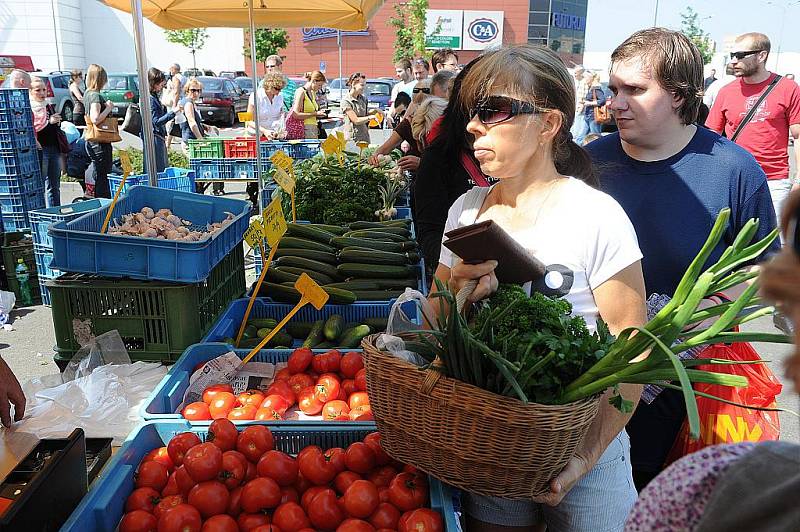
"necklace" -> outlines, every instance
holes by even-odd
[[[538,209],[531,226],[535,228],[539,218],[552,193],[555,189],[558,182],[560,182],[561,178],[554,178],[548,186],[549,188],[543,200]]]

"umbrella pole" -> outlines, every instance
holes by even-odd
[[[248,0],[248,10],[250,34],[250,50],[253,85],[253,92],[254,114],[253,119],[255,126],[256,152],[256,173],[259,188],[258,193],[262,212],[268,203],[267,199],[264,196],[264,179],[262,171],[262,160],[260,147],[261,141],[258,102],[258,97],[257,93],[258,89],[256,50],[256,41],[254,19],[253,0]]]
[[[142,121],[143,139],[143,149],[146,165],[143,169],[148,176],[150,186],[158,187],[157,174],[157,169],[155,157],[154,137],[150,101],[149,83],[147,74],[146,57],[141,0],[131,0],[134,35],[139,85],[140,89],[139,107]]]
[[[343,71],[342,50],[343,44],[342,34],[341,30],[337,30],[338,57],[338,62],[340,82],[339,84],[340,88],[339,103],[340,101],[340,106],[343,98],[343,81],[345,78]]]

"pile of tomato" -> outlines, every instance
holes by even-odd
[[[289,357],[287,366],[276,372],[273,382],[266,391],[250,390],[236,395],[229,384],[219,384],[208,387],[204,392],[201,401],[190,403],[182,409],[181,414],[186,419],[196,421],[226,418],[232,420],[281,420],[285,418],[286,411],[297,405],[304,414],[312,416],[321,415],[323,420],[330,421],[352,420],[357,421],[372,421],[373,417],[367,393],[366,374],[361,353],[349,352],[343,355],[335,349],[315,356],[308,347],[295,350]]]
[[[295,457],[274,449],[272,432],[264,425],[249,426],[240,433],[228,419],[218,419],[211,423],[206,443],[201,442],[196,434],[189,432],[179,433],[166,446],[154,450],[144,457],[135,476],[135,488],[126,501],[124,515],[119,525],[119,532],[294,532],[325,531],[352,532],[389,531],[440,532],[444,530],[442,515],[426,507],[428,500],[427,477],[413,468],[394,461],[381,449],[379,433],[375,432],[345,448],[323,449],[315,445],[307,446]]]

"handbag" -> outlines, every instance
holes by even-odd
[[[85,116],[86,126],[84,137],[87,141],[97,143],[109,143],[118,142],[122,140],[118,130],[118,123],[116,119],[108,116],[98,124],[93,123],[88,112]]]
[[[751,120],[761,104],[777,84],[782,77],[781,75],[776,75],[775,77],[752,107],[748,113],[736,129],[730,139],[733,142],[735,142],[742,130]]]
[[[287,136],[286,135],[287,140],[301,140],[305,139],[305,135],[304,122],[295,116],[295,113],[292,109],[286,117],[285,127]]]
[[[610,123],[611,119],[611,115],[607,105],[605,95],[602,91],[602,89],[594,89],[593,94],[595,98],[598,103],[594,108],[593,112],[594,114],[594,121],[599,124],[606,124]],[[601,94],[603,99],[603,104],[601,105],[599,104],[600,98],[596,98],[599,90]]]
[[[142,121],[139,106],[133,103],[128,106],[122,126],[122,130],[133,135],[138,136],[140,135],[142,128]]]
[[[71,152],[71,147],[66,135],[64,131],[62,131],[60,126],[53,126],[57,128],[56,137],[58,142],[59,152],[62,154],[67,154]],[[47,104],[46,109],[48,118],[48,122],[52,115],[56,114],[55,107],[51,104]]]

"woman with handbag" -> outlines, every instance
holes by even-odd
[[[60,129],[61,116],[55,112],[54,107],[46,102],[46,88],[44,82],[38,77],[33,77],[31,82],[30,95],[30,100],[33,116],[33,123],[39,147],[39,158],[42,177],[44,181],[46,207],[60,206],[60,180],[63,164],[63,158],[60,146],[59,137],[62,133]]]
[[[201,139],[207,136],[208,132],[218,136],[218,128],[204,124],[200,113],[196,105],[196,101],[201,97],[203,89],[203,84],[193,76],[186,82],[185,87],[186,98],[183,105],[183,113],[186,119],[180,124],[182,140],[182,145],[184,152],[188,158],[189,152],[188,141],[194,139]],[[224,195],[224,182],[213,182],[213,195]]]
[[[73,124],[82,126],[86,123],[84,119],[85,109],[83,103],[83,89],[82,85],[83,77],[83,72],[79,69],[73,69],[71,72],[71,80],[69,87],[70,96],[73,104],[72,119]]]
[[[580,126],[580,132],[574,140],[577,144],[582,145],[586,135],[591,133],[599,135],[603,125],[596,120],[596,110],[606,104],[606,96],[600,84],[599,74],[587,71],[584,77],[588,78],[588,89],[587,93],[584,97],[583,122]]]
[[[356,73],[351,75],[347,82],[347,86],[350,90],[344,97],[341,104],[345,117],[345,127],[350,139],[355,143],[361,142],[365,142],[369,143],[370,139],[369,132],[369,123],[377,109],[368,110],[368,100],[364,94],[364,90],[366,86],[366,76],[360,73]]]
[[[116,119],[110,116],[114,104],[99,93],[107,83],[107,73],[101,65],[91,64],[87,70],[86,77],[86,89],[83,101],[87,112],[85,116],[87,125],[85,135],[88,153],[93,162],[92,171],[95,187],[95,198],[111,198],[109,183],[107,178],[112,166],[112,143],[121,140],[118,133]]]
[[[319,139],[319,124],[318,119],[327,116],[325,112],[320,110],[319,106],[316,101],[315,94],[323,85],[326,81],[325,76],[319,71],[315,71],[307,75],[307,82],[296,91],[292,111],[293,116],[298,119],[303,121],[305,139]]]
[[[153,126],[155,159],[156,163],[157,172],[163,172],[168,165],[168,155],[165,140],[167,133],[166,128],[166,124],[175,118],[177,107],[170,110],[161,102],[160,95],[166,84],[166,79],[162,71],[153,67],[148,70],[148,77],[150,97],[150,102]],[[142,129],[139,136],[144,140],[144,133]],[[146,151],[143,153],[145,157],[144,168],[146,168]]]

